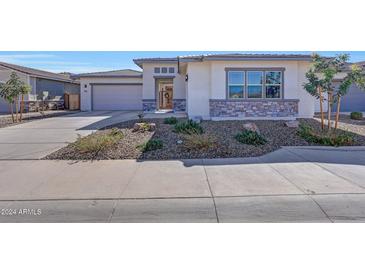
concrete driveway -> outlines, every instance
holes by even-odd
[[[64,116],[44,119],[0,129],[0,159],[39,159],[77,139],[77,135],[85,136],[102,127],[131,119],[136,119],[138,113],[131,111],[96,111],[94,112],[81,112]]]
[[[0,222],[365,222],[365,147],[339,148],[305,148],[285,148],[257,158],[168,161],[146,161],[138,162],[134,160],[86,161],[81,162],[40,160],[36,161],[0,161]]]

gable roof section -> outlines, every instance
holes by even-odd
[[[89,73],[79,74],[75,76],[78,78],[84,77],[82,78],[89,77],[103,77],[130,78],[141,78],[142,76],[142,72],[140,71],[128,69],[125,69],[121,70],[108,71],[100,72]]]
[[[306,61],[311,61],[312,59],[311,55],[297,54],[250,54],[232,53],[230,54],[217,54],[195,55],[180,56],[173,58],[142,58],[133,60],[138,66],[142,68],[143,63],[162,63],[185,62],[191,62],[214,61],[245,61],[266,60],[270,61],[275,60],[283,60]]]
[[[23,73],[34,77],[59,81],[72,83],[76,83],[75,81],[68,76],[63,74],[59,74],[45,71],[26,67],[13,64],[6,63],[4,62],[0,62],[0,66],[9,69]]]

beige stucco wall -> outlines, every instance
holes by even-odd
[[[80,109],[83,111],[91,111],[92,108],[91,103],[91,84],[95,83],[104,84],[115,84],[122,83],[120,84],[133,83],[142,83],[142,78],[128,78],[106,77],[99,77],[91,78],[87,77],[85,78],[81,78],[80,81]]]
[[[187,100],[188,110],[187,110],[189,117],[200,116],[204,119],[210,119],[209,110],[209,100],[211,97],[211,64],[208,62],[193,62],[188,64],[187,72],[188,76],[187,93]]]
[[[226,99],[226,68],[262,68],[266,67],[273,68],[284,68],[284,99],[299,99],[299,117],[312,117],[314,110],[314,98],[303,89],[302,85],[305,81],[305,73],[309,68],[310,63],[302,61],[214,61],[208,62],[189,62],[187,71],[189,76],[187,98],[188,112],[189,116],[202,116],[209,119],[209,99]]]
[[[155,82],[155,77],[163,78],[164,76],[169,77],[174,76],[173,83],[174,83],[173,98],[176,99],[186,99],[185,79],[185,75],[181,75],[177,73],[178,69],[177,68],[177,64],[173,63],[165,63],[143,63],[143,99],[156,99]],[[157,73],[159,74],[154,73],[154,67],[174,67],[174,73]]]

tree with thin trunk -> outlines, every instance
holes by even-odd
[[[24,95],[29,93],[31,91],[31,87],[22,81],[20,79],[17,74],[14,72],[10,74],[10,79],[5,83],[0,85],[0,96],[7,101],[9,105],[9,109],[12,116],[13,123],[16,122],[21,121],[22,117],[22,114],[24,106]],[[20,114],[19,116],[19,97],[21,97]],[[14,114],[14,103],[15,105],[15,117]]]
[[[346,95],[351,85],[354,84],[365,90],[365,71],[356,65],[348,66],[349,54],[342,54],[338,55],[334,58],[326,58],[314,53],[312,59],[312,66],[306,74],[307,82],[303,84],[304,89],[310,94],[318,99],[319,99],[321,116],[321,126],[323,131],[325,127],[324,122],[324,111],[323,107],[324,101],[327,100],[327,126],[328,130],[331,130],[332,124],[331,119],[332,109],[334,104],[337,103],[337,106],[335,120],[335,129],[337,129],[340,110],[341,98]],[[325,98],[324,94],[328,95],[326,99]],[[338,86],[335,82],[340,83]]]

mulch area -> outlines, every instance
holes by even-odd
[[[50,112],[44,111],[46,112],[42,116],[42,114],[38,112],[24,113],[23,112],[23,117],[22,121],[17,123],[13,123],[12,120],[11,115],[0,115],[0,128],[3,128],[29,122],[36,120],[48,118],[61,116],[73,113],[77,113],[76,112],[62,111],[59,112],[55,111]]]
[[[85,153],[78,153],[73,144],[71,144],[66,147],[47,156],[46,159],[92,160],[111,159],[147,159],[151,160],[174,159],[209,158],[223,158],[259,156],[278,149],[282,146],[295,146],[308,145],[307,142],[297,135],[295,128],[287,128],[284,121],[254,121],[261,133],[268,141],[265,145],[259,146],[246,145],[238,142],[234,137],[235,135],[243,130],[244,121],[205,121],[201,123],[205,134],[213,138],[216,142],[216,146],[210,149],[191,150],[184,146],[184,139],[184,135],[173,132],[173,125],[167,125],[163,123],[163,119],[148,119],[147,122],[156,123],[156,131],[152,132],[133,132],[132,127],[137,121],[130,121],[114,125],[113,126],[121,129],[124,135],[124,137],[117,145],[99,152],[97,155]],[[154,151],[144,152],[135,147],[149,140],[150,139],[160,139],[163,143],[163,148]],[[97,135],[107,133],[108,129],[98,131]],[[179,140],[183,141],[182,145],[177,143]]]

